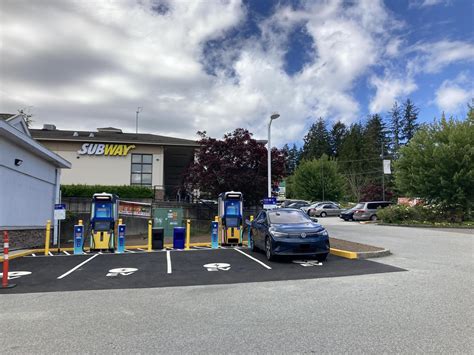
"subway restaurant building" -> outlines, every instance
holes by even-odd
[[[154,189],[156,199],[175,199],[177,190],[180,186],[183,175],[187,167],[194,157],[194,152],[199,146],[196,141],[150,134],[123,133],[121,129],[111,127],[99,128],[95,131],[74,131],[58,130],[54,125],[48,124],[41,129],[30,129],[32,137],[49,149],[72,163],[72,167],[62,173],[61,180],[62,184],[113,185],[133,185],[146,186]]]

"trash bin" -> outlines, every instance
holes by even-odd
[[[174,227],[173,234],[173,248],[176,249],[184,249],[185,243],[185,227]]]
[[[156,250],[160,250],[164,248],[164,228],[162,227],[154,227],[152,230],[152,249]]]

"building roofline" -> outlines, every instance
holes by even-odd
[[[52,131],[39,129],[30,129],[31,133],[34,138],[39,141],[72,142],[92,142],[128,144],[137,144],[161,146],[180,146],[199,147],[199,143],[195,141],[181,138],[170,137],[144,133],[130,133],[108,132],[104,135],[105,132],[80,131],[66,130],[56,130]],[[89,137],[90,133],[94,133],[94,137]],[[78,135],[74,136],[73,135],[76,131]],[[64,134],[70,133],[69,137]]]
[[[76,139],[49,138],[41,137],[35,137],[35,140],[42,141],[46,141],[69,142],[87,142],[106,143],[129,144],[151,145],[162,146],[180,146],[199,147],[198,143],[193,144],[191,143],[175,143],[153,142],[136,141],[126,140],[117,140],[105,138],[97,137],[80,137]]]
[[[8,139],[25,148],[35,154],[51,162],[58,167],[63,168],[71,168],[72,164],[60,156],[49,150],[34,139],[20,131],[6,122],[0,119],[0,135],[4,136]]]

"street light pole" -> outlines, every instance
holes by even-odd
[[[267,150],[268,164],[267,162],[268,170],[268,193],[267,197],[272,197],[271,192],[271,124],[273,120],[281,116],[277,113],[273,113],[270,117],[270,120],[268,126],[268,143]]]
[[[141,111],[142,111],[142,107],[137,107],[136,116],[136,133],[138,133],[138,116]]]

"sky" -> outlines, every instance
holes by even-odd
[[[33,115],[33,128],[41,128],[44,123],[51,123],[62,129],[94,131],[98,127],[116,126],[126,132],[135,132],[136,112],[139,106],[139,132],[194,139],[197,131],[206,131],[208,135],[219,138],[237,128],[246,128],[258,139],[266,139],[270,115],[275,112],[281,115],[271,125],[272,143],[281,147],[284,143],[300,145],[310,125],[321,116],[330,125],[339,120],[347,124],[365,120],[369,114],[380,113],[384,119],[395,101],[402,102],[410,98],[420,110],[419,122],[431,122],[444,111],[447,116],[465,118],[468,103],[474,98],[474,2],[470,0],[346,0],[342,1],[198,0],[175,1],[157,0],[0,0],[0,112],[16,113],[19,109]]]

